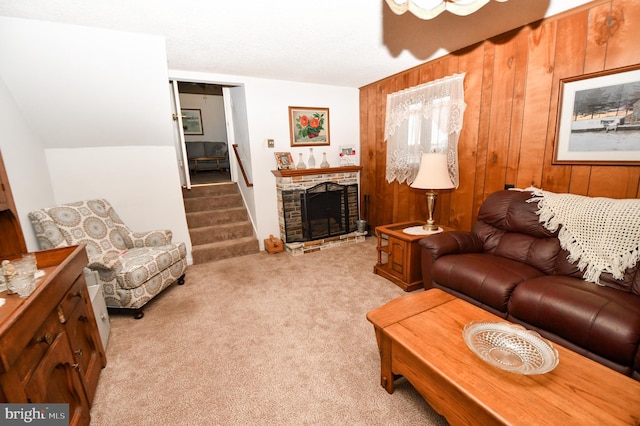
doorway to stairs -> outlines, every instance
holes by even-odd
[[[209,83],[182,81],[173,81],[176,110],[180,109],[182,128],[179,127],[181,147],[184,155],[181,164],[184,174],[183,178],[187,188],[193,185],[205,185],[229,182],[233,182],[230,164],[230,139],[227,130],[227,120],[225,109],[223,85]]]

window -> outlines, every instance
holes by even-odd
[[[386,178],[389,183],[396,179],[400,183],[406,182],[411,185],[417,174],[423,152],[434,152],[447,153],[451,181],[458,187],[457,145],[465,107],[463,88],[464,73],[455,75],[388,95],[385,128],[385,139],[387,143],[387,161]]]

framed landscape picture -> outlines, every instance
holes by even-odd
[[[329,108],[307,107],[303,107],[289,106],[289,112],[290,134],[292,147],[303,146],[323,146],[330,145],[329,118]]]
[[[183,126],[183,130],[185,135],[204,135],[203,131],[201,111],[200,109],[181,109]]]
[[[621,68],[564,79],[560,81],[560,99],[558,105],[558,124],[554,149],[553,164],[636,165],[640,164],[640,65]]]

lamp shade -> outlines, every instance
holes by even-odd
[[[447,155],[444,153],[423,153],[422,155],[421,162],[417,176],[410,186],[413,188],[424,189],[450,189],[455,187],[450,178],[447,163]]]

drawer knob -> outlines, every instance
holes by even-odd
[[[53,335],[51,333],[47,333],[43,336],[39,337],[36,339],[37,343],[45,343],[49,345],[51,345],[54,339]]]

